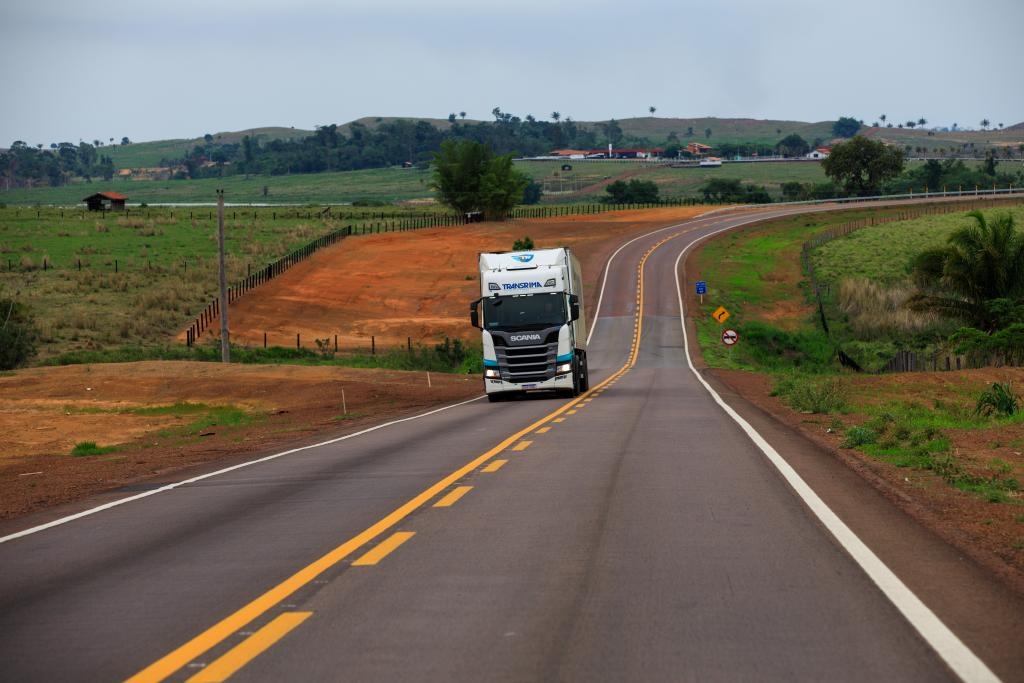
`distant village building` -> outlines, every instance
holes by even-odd
[[[660,156],[663,152],[663,148],[657,147],[649,149],[631,148],[612,149],[610,145],[607,150],[601,149],[580,150],[572,149],[563,149],[553,150],[549,153],[549,157],[554,158],[581,159],[603,159],[607,158],[622,159],[647,159]]]
[[[806,154],[806,158],[816,160],[821,160],[827,158],[831,152],[831,148],[826,147],[822,147],[814,150]]]
[[[711,146],[697,142],[691,142],[686,145],[685,150],[694,156],[699,157],[706,155],[712,150]]]
[[[99,192],[83,199],[89,211],[121,211],[125,210],[125,204],[128,199],[128,197],[119,193],[113,192]]]

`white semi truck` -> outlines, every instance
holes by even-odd
[[[581,272],[578,260],[568,248],[559,248],[497,253],[481,253],[479,257],[481,297],[470,304],[472,325],[482,329],[484,384],[489,400],[495,401],[526,392],[553,391],[573,396],[589,389],[587,362],[586,322],[583,310]]]

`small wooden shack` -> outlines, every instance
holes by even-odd
[[[128,197],[119,193],[113,192],[99,192],[83,199],[89,211],[124,211],[126,202]]]

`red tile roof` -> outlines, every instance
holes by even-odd
[[[100,192],[84,199],[83,201],[93,198],[97,198],[107,199],[113,201],[124,201],[128,199],[128,196],[115,192],[111,192]]]

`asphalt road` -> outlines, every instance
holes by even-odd
[[[695,238],[751,219],[722,213],[658,231],[626,245],[611,261],[590,348],[592,391],[575,401],[543,398],[493,404],[479,400],[203,478],[0,543],[0,678],[12,681],[213,680],[263,681],[410,680],[420,681],[862,681],[1021,680],[1024,676],[1024,609],[1020,601],[897,512],[850,473],[716,387],[767,441],[767,449],[720,406],[687,362],[675,280],[680,252]]]

